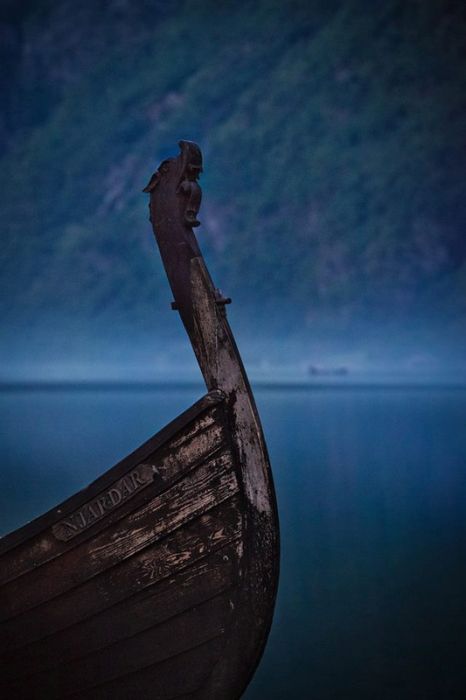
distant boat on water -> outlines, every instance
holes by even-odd
[[[313,364],[311,364],[308,369],[308,374],[313,377],[345,377],[349,375],[349,370],[346,366],[328,367],[317,366]]]

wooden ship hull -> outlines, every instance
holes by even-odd
[[[225,315],[225,301],[213,285],[193,233],[201,196],[197,180],[203,162],[197,145],[180,141],[181,155],[163,163],[149,184],[151,220],[179,314],[189,335],[208,389],[206,395],[147,442],[85,489],[49,512],[0,540],[0,696],[18,700],[75,698],[80,700],[155,699],[232,700],[241,697],[261,657],[271,623],[278,579],[278,521],[270,466],[256,407]]]

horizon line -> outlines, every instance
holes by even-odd
[[[44,391],[77,390],[87,391],[98,390],[106,391],[131,390],[140,391],[202,389],[207,391],[202,380],[126,380],[103,379],[99,380],[55,380],[0,380],[0,392],[17,391]],[[338,380],[330,381],[299,381],[255,380],[250,378],[250,383],[255,390],[297,390],[301,391],[323,389],[420,389],[466,389],[466,380],[462,378],[457,381],[442,379],[416,379],[412,377],[387,380],[369,378],[365,381]]]

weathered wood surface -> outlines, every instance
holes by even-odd
[[[201,600],[207,600],[234,587],[237,582],[236,570],[238,538],[230,543],[209,551],[207,555],[195,560],[187,567],[157,582],[149,577],[149,584],[130,598],[114,603],[100,612],[35,642],[27,643],[30,636],[17,640],[22,646],[14,650],[12,644],[2,658],[6,679],[28,676],[52,669],[121,641],[194,607]]]
[[[88,502],[111,488],[116,481],[130,472],[132,468],[151,459],[153,455],[164,456],[173,469],[177,468],[172,452],[177,447],[177,443],[188,440],[205,427],[218,421],[217,416],[204,417],[205,411],[223,402],[224,395],[217,391],[209,393],[118,464],[100,477],[89,486],[71,497],[66,501],[42,516],[0,539],[0,555],[1,559],[0,584],[37,565],[41,558],[46,559],[59,555],[68,548],[53,536],[51,527]],[[113,517],[119,518],[125,509],[122,505],[113,514],[108,514],[101,526],[105,528]],[[163,465],[160,465],[162,482],[163,482]],[[172,443],[177,435],[177,441]],[[90,536],[87,531],[84,536]]]
[[[236,501],[231,501],[204,515],[196,522],[173,534],[165,540],[133,557],[123,566],[118,566],[57,598],[52,599],[33,609],[2,624],[2,648],[0,653],[43,639],[58,631],[63,630],[93,616],[175,574],[206,558],[209,554],[237,540],[241,541],[241,519],[238,511],[241,505]]]
[[[98,699],[152,699],[235,700],[241,696],[261,656],[271,623],[278,576],[278,527],[275,500],[266,447],[251,391],[225,315],[225,300],[213,286],[191,227],[196,226],[201,193],[197,180],[203,164],[197,145],[180,141],[181,155],[164,162],[149,183],[151,220],[178,311],[193,346],[208,389],[206,396],[93,484],[53,510],[0,541],[0,695],[21,700],[73,698]]]

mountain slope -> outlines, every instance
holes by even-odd
[[[3,51],[0,186],[3,237],[1,285],[2,313],[8,323],[50,317],[127,320],[144,326],[158,296],[166,301],[166,284],[153,248],[142,189],[158,161],[174,152],[178,138],[198,140],[205,154],[204,199],[199,237],[215,275],[229,295],[241,300],[260,299],[264,322],[294,330],[315,324],[346,330],[363,319],[395,318],[408,325],[413,316],[459,329],[465,317],[465,265],[466,181],[464,170],[466,83],[465,11],[461,3],[413,0],[370,3],[360,0],[320,2],[110,2],[43,2],[3,3],[2,20]]]

